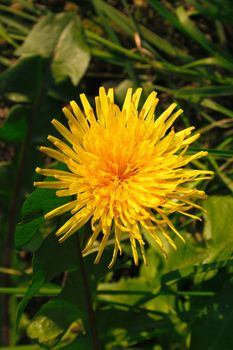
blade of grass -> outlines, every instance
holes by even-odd
[[[183,60],[188,61],[192,58],[183,50],[173,46],[169,41],[161,37],[147,28],[142,25],[139,25],[139,28],[144,40],[153,45],[160,50],[173,57],[178,57]],[[105,2],[101,0],[95,0],[97,6],[122,29],[126,33],[133,37],[135,30],[135,26],[131,18]]]
[[[122,46],[120,41],[117,35],[108,23],[107,19],[103,13],[100,10],[98,6],[98,0],[93,0],[93,4],[97,13],[100,18],[106,33],[107,33],[111,41],[112,41],[121,46]],[[126,70],[128,74],[130,79],[134,82],[136,86],[139,86],[140,85],[140,81],[135,71],[130,62],[126,61],[125,63],[124,61],[125,70]]]
[[[181,5],[176,11],[178,18],[170,11],[158,0],[148,0],[149,4],[162,16],[172,25],[176,28],[181,32],[194,40],[199,43],[199,45],[212,54],[220,61],[223,67],[232,71],[233,69],[233,59],[231,56],[224,52],[224,54],[220,53],[217,49],[204,35],[195,25],[189,18],[186,11]]]
[[[164,5],[161,4],[161,1],[157,0],[148,0],[148,2],[154,10],[160,14],[162,16],[171,24],[176,28],[182,32],[182,33],[186,33],[185,29],[183,27],[179,21],[173,13],[167,9]]]
[[[5,12],[16,15],[23,18],[33,22],[36,22],[37,21],[37,17],[36,17],[32,15],[30,15],[22,11],[17,10],[14,8],[0,4],[0,11],[1,9],[4,13]]]
[[[42,348],[38,345],[24,345],[20,346],[21,345],[17,346],[13,346],[5,347],[1,347],[0,350],[41,350]]]
[[[21,296],[25,295],[26,292],[28,288],[26,287],[4,287],[0,287],[0,294],[5,294]],[[60,293],[61,289],[62,288],[53,287],[55,288],[50,288],[42,287],[34,296],[34,297],[38,297],[45,296],[43,297],[51,296],[55,296]]]
[[[231,126],[228,124],[232,124],[233,122],[232,118],[225,118],[215,121],[211,122],[205,126],[198,129],[197,130],[198,133],[203,134],[210,131],[212,129],[217,127],[222,128],[226,128]]]
[[[20,34],[29,34],[30,30],[30,29],[20,23],[16,20],[2,15],[0,15],[0,23],[4,24],[10,27],[14,28],[19,31],[20,31]]]
[[[0,38],[1,38],[7,42],[12,46],[15,48],[19,47],[18,46],[18,45],[8,33],[2,25],[0,23]]]
[[[85,30],[85,33],[88,39],[95,42],[102,44],[108,48],[113,51],[115,51],[129,58],[134,60],[143,62],[147,62],[147,59],[119,45],[114,43],[109,40],[102,37],[95,33],[88,30]]]
[[[233,155],[233,150],[226,150],[212,149],[196,148],[193,147],[189,148],[188,152],[192,154],[192,153],[196,153],[202,151],[206,151],[212,156],[214,156],[220,158],[225,158],[232,157]]]
[[[0,62],[3,66],[8,67],[12,65],[13,63],[11,60],[5,57],[0,56]]]
[[[215,57],[209,57],[205,58],[199,59],[190,63],[188,63],[182,66],[184,68],[189,68],[203,66],[221,66],[222,68],[221,60]]]
[[[233,191],[233,180],[223,173],[219,167],[216,161],[210,156],[208,156],[209,160],[212,165],[214,169],[215,173],[220,179],[228,188],[232,193]]]
[[[210,99],[204,98],[201,103],[202,106],[218,112],[225,115],[229,117],[233,117],[233,112],[229,109],[225,107],[224,107],[220,104]]]
[[[187,87],[180,89],[177,91],[173,91],[173,95],[178,98],[188,99],[192,98],[199,99],[204,97],[219,96],[229,96],[233,95],[233,85],[223,85],[219,86],[207,86],[195,88],[191,88]]]
[[[233,69],[233,59],[229,54],[225,53],[219,52],[218,48],[213,45],[197,27],[196,27],[194,22],[190,20],[190,19],[185,10],[182,6],[181,6],[177,8],[176,12],[180,22],[183,26],[185,29],[186,33],[207,51],[214,55],[215,56],[220,60],[223,67],[227,69],[232,71]]]

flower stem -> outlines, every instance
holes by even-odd
[[[88,316],[89,322],[92,341],[93,346],[93,350],[100,350],[100,347],[97,332],[96,321],[95,314],[93,308],[92,300],[89,286],[85,268],[84,261],[82,255],[80,243],[79,236],[80,235],[76,234],[76,240],[78,257],[78,261],[80,268],[81,275],[83,282],[85,297],[86,305]]]

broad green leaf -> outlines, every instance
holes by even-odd
[[[80,327],[78,323],[77,324],[75,331],[78,327],[79,331],[78,336],[70,343],[66,345],[60,347],[61,350],[72,350],[76,349],[81,350],[91,350],[93,349],[93,345],[92,345],[85,335],[82,334],[82,329],[79,329]],[[75,329],[75,326],[74,327]]]
[[[0,129],[0,138],[5,141],[19,142],[24,140],[27,130],[27,121],[29,117],[30,110],[26,107],[21,105],[16,105],[11,108],[11,109],[6,120],[5,121],[3,125]]]
[[[23,248],[24,247],[27,249],[26,245],[31,243],[36,236],[37,234],[41,241],[42,239],[40,232],[39,234],[39,229],[44,222],[44,220],[43,216],[41,216],[31,219],[29,220],[31,221],[22,221],[17,224],[15,234],[15,248],[18,250]]]
[[[233,266],[233,259],[229,259],[229,260],[216,261],[211,263],[201,264],[193,264],[184,268],[178,269],[170,272],[166,274],[162,277],[162,284],[165,285],[171,285],[184,278],[187,277],[193,276],[200,273],[205,273],[211,271],[220,269],[224,267],[231,266]]]
[[[10,194],[10,190],[12,187],[12,182],[11,178],[10,165],[8,162],[0,161],[0,181],[1,185],[0,190],[0,194],[2,197],[3,200],[3,196],[9,196]]]
[[[57,238],[54,234],[50,234],[45,240],[42,244],[40,248],[34,253],[33,266],[33,273],[32,280],[24,297],[20,303],[18,307],[17,320],[17,325],[21,317],[23,311],[30,300],[39,290],[44,284],[48,282],[54,277],[60,273],[69,270],[75,269],[77,262],[77,254],[74,248],[74,243],[75,237],[69,237],[71,238],[62,244],[59,244]]]
[[[84,284],[82,272],[77,262],[76,263],[76,270],[68,273],[68,276],[66,280],[65,286],[61,292],[56,297],[43,305],[37,314],[45,316],[57,324],[57,326],[65,331],[70,327],[72,323],[80,319],[83,323],[84,331],[84,335],[79,334],[78,339],[87,345],[86,349],[91,349],[91,324],[89,323],[88,310],[86,303],[86,296],[87,292]],[[83,261],[91,295],[93,306],[94,303],[97,285],[101,279],[105,276],[108,271],[107,266],[109,258],[109,254],[105,252],[101,261],[98,265],[93,265],[93,256],[89,256],[83,259]],[[76,247],[73,240],[73,249],[75,255],[76,253]]]
[[[19,59],[16,63],[6,70],[0,75],[0,93],[15,101],[20,99],[20,102],[28,102],[30,103],[27,123],[28,121],[30,132],[27,142],[32,143],[40,143],[44,142],[46,137],[50,131],[51,127],[50,121],[55,116],[60,119],[61,109],[61,102],[54,99],[47,95],[49,90],[54,87],[54,85],[49,68],[49,60],[43,59],[37,56],[36,56]],[[27,153],[33,153],[34,147],[27,147]],[[31,170],[29,166],[29,162],[27,162],[27,169]],[[32,161],[35,161],[35,154],[33,154]],[[27,106],[21,108],[27,109]]]
[[[225,279],[229,277],[222,274],[224,278],[218,278],[222,276],[219,274],[214,280],[209,283],[204,284],[204,288],[210,288],[214,289],[217,287],[216,296],[211,298],[208,303],[206,298],[196,298],[191,304],[188,321],[192,322],[191,335],[191,340],[190,349],[195,350],[203,349],[214,350],[229,350],[233,348],[232,326],[233,320],[233,304],[232,283]]]
[[[46,16],[41,18],[33,28],[21,47],[18,48],[16,52],[19,55],[25,56],[32,55],[39,55],[43,57],[50,57],[52,54],[63,31],[70,21],[72,19],[75,17],[75,13],[61,13],[56,15],[50,14]]]
[[[54,56],[52,64],[52,68],[53,74],[57,82],[69,76],[74,85],[77,85],[80,80],[83,76],[89,64],[90,58],[89,50],[87,45],[83,31],[81,22],[76,18],[67,25],[60,37],[54,52]]]
[[[38,92],[41,88],[42,81],[46,67],[46,61],[41,59],[42,58],[34,56],[20,59],[13,65],[2,73],[0,75],[0,94],[6,95],[9,93],[16,93],[22,96],[27,98],[32,101],[38,96]]]
[[[206,200],[204,206],[207,211],[206,216],[204,232],[204,237],[207,242],[208,249],[210,253],[208,260],[213,260],[228,259],[232,255],[233,251],[233,227],[232,222],[233,202],[233,198],[229,196],[213,196]]]
[[[22,210],[22,220],[17,226],[15,236],[15,243],[16,249],[19,249],[26,245],[32,238],[35,234],[39,234],[38,231],[39,228],[44,221],[44,215],[51,210],[57,207],[66,203],[70,199],[66,197],[57,197],[55,193],[56,191],[52,189],[45,189],[37,188],[27,197],[23,205]]]
[[[72,323],[80,320],[82,324],[82,329],[77,334],[79,340],[86,345],[85,349],[91,349],[92,345],[90,329],[88,315],[88,311],[86,305],[86,301],[85,296],[86,294],[80,270],[78,265],[76,271],[70,272],[67,278],[65,286],[56,298],[49,301],[43,305],[37,314],[35,320],[39,317],[45,317],[55,324],[63,333],[68,331],[68,329],[72,327]],[[92,273],[92,278],[96,279],[93,271]],[[88,279],[90,283],[91,277],[89,274]]]
[[[117,305],[114,307],[110,307],[103,309],[98,312],[98,324],[101,331],[102,341],[106,348],[124,350],[122,349],[134,348],[138,349],[138,345],[141,350],[140,344],[144,350],[143,344],[150,339],[152,344],[157,343],[159,338],[162,344],[167,336],[167,341],[173,344],[177,341],[177,331],[170,317],[164,313],[155,314],[148,312],[144,309],[140,309],[128,307],[128,309],[117,307]],[[164,349],[170,349],[167,345]]]
[[[27,329],[27,333],[30,338],[38,340],[39,343],[45,343],[45,345],[49,345],[50,346],[56,343],[56,339],[63,331],[52,321],[46,317],[44,316],[38,316],[30,323],[28,328]]]
[[[172,271],[164,275],[162,279],[163,283],[173,284],[173,283],[182,278],[200,273],[206,272],[219,269],[225,266],[233,266],[233,259],[230,259],[233,251],[233,239],[232,222],[233,198],[229,196],[212,196],[204,202],[204,208],[206,209],[204,233],[205,245],[196,243],[191,245],[190,241],[183,245],[183,249],[179,250],[170,255],[168,260]],[[179,267],[179,269],[175,269],[171,267],[174,266]],[[187,252],[185,255],[182,251]]]

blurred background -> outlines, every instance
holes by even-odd
[[[166,263],[152,243],[148,251],[149,268],[133,266],[129,246],[125,243],[125,253],[111,273],[102,272],[102,283],[98,285],[97,302],[100,311],[99,332],[105,349],[137,349],[172,350],[191,349],[228,350],[233,349],[231,329],[233,320],[232,301],[232,254],[233,232],[232,218],[233,200],[231,196],[233,188],[232,169],[233,113],[232,106],[233,84],[233,2],[229,0],[134,0],[130,1],[118,0],[62,1],[2,0],[0,4],[0,210],[0,224],[1,334],[2,349],[40,349],[42,345],[52,349],[89,349],[76,345],[64,345],[61,340],[62,326],[58,330],[53,323],[51,333],[38,317],[33,329],[29,327],[32,319],[51,293],[34,297],[23,314],[18,333],[15,329],[17,304],[25,293],[32,274],[32,259],[47,259],[35,256],[44,239],[53,228],[54,223],[43,223],[43,213],[48,211],[51,195],[47,191],[30,194],[33,190],[32,184],[38,177],[34,171],[35,167],[50,163],[49,159],[39,153],[37,148],[46,142],[47,135],[54,132],[50,122],[54,117],[63,121],[61,109],[73,99],[79,102],[79,94],[85,92],[92,104],[100,86],[115,87],[116,101],[121,105],[127,88],[143,86],[144,96],[156,89],[160,100],[157,115],[175,101],[184,111],[176,125],[177,129],[194,125],[201,136],[190,152],[208,149],[210,154],[202,161],[194,161],[193,166],[199,169],[207,169],[215,171],[214,179],[197,186],[206,191],[209,196],[204,205],[207,210],[204,223],[195,222],[174,216],[174,221],[187,240],[187,245],[179,244],[179,251],[171,253]],[[54,291],[62,282],[58,280],[52,280]],[[81,333],[79,324],[73,332],[76,336]],[[38,327],[45,330],[39,334]],[[100,293],[106,289],[111,293]],[[62,316],[55,315],[53,321]],[[160,294],[161,282],[164,288]],[[174,269],[178,274],[172,275]]]

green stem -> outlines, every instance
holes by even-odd
[[[78,234],[76,234],[76,241],[78,257],[78,261],[79,265],[85,293],[85,298],[88,316],[93,347],[93,350],[100,350],[100,347],[98,339],[96,323],[95,314],[93,308],[92,300],[90,290],[86,273],[84,263],[83,257],[82,255],[80,243]]]
[[[99,290],[97,291],[97,295],[139,295],[152,296],[153,298],[158,295],[165,294],[169,294],[174,293],[174,291],[161,291],[157,293],[154,293],[150,291],[146,290],[137,290],[133,291],[129,290],[109,290],[105,289],[103,290]],[[25,294],[28,288],[24,287],[0,287],[0,294],[7,294],[18,295],[20,296]],[[34,296],[34,297],[49,296],[55,296],[59,294],[61,292],[61,288],[57,287],[52,288],[48,288],[44,287],[39,290]],[[187,296],[214,296],[216,292],[206,291],[175,291],[176,295]]]

